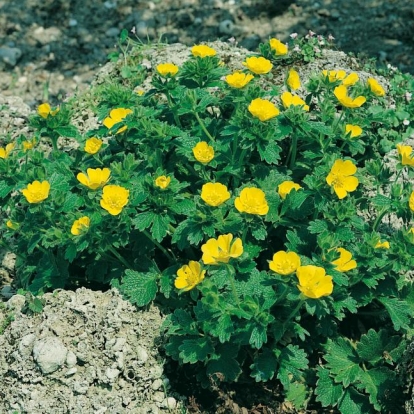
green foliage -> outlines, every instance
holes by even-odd
[[[288,53],[279,53],[266,42],[259,51],[274,64],[242,87],[233,86],[225,55],[191,56],[181,66],[149,67],[145,63],[148,52],[122,32],[113,76],[92,89],[85,100],[99,121],[94,130],[80,131],[72,125],[72,115],[86,104],[73,101],[54,109],[43,105],[31,119],[34,135],[0,145],[1,244],[17,253],[15,284],[34,294],[58,288],[72,288],[83,285],[99,288],[116,287],[134,304],[141,307],[156,301],[167,315],[164,325],[166,354],[180,363],[196,365],[205,386],[224,381],[279,381],[285,397],[297,410],[326,407],[345,413],[397,412],[401,405],[403,380],[397,367],[413,329],[414,296],[409,274],[414,265],[414,202],[412,149],[400,147],[414,132],[411,122],[414,112],[414,83],[411,77],[393,71],[377,81],[388,88],[384,97],[361,79],[347,87],[348,100],[363,96],[367,101],[356,107],[338,94],[351,73],[331,72],[313,74],[298,90],[287,76],[291,69],[301,72],[305,64],[319,58],[330,41],[311,33],[290,43]],[[42,311],[41,298],[28,301],[28,312]],[[285,81],[275,84],[274,75],[285,72]],[[250,74],[246,60],[242,76]]]

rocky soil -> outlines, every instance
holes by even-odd
[[[404,71],[414,72],[414,11],[412,0],[294,0],[127,0],[98,0],[91,2],[80,0],[22,0],[18,1],[0,0],[0,92],[7,95],[18,95],[33,108],[42,101],[57,102],[77,90],[87,88],[100,66],[104,64],[108,53],[114,50],[120,32],[123,28],[134,31],[136,39],[143,42],[148,40],[191,45],[202,41],[225,40],[234,37],[240,46],[254,51],[259,43],[276,36],[285,42],[293,31],[303,36],[310,30],[323,35],[332,34],[339,50],[361,53],[397,67]]]

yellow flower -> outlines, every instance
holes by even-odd
[[[157,65],[156,69],[159,74],[164,77],[170,76],[172,77],[176,75],[179,69],[178,66],[175,65],[171,63],[165,63]]]
[[[265,197],[265,193],[260,189],[252,187],[247,187],[242,190],[239,197],[235,198],[235,206],[238,211],[242,213],[254,214],[261,215],[265,215],[268,213],[269,207]]]
[[[306,105],[305,101],[300,98],[299,96],[295,95],[293,95],[289,92],[285,92],[281,95],[281,99],[284,106],[286,108],[290,107],[291,105],[296,106],[302,106],[302,110],[309,111],[309,107],[310,106]]]
[[[361,135],[363,131],[361,127],[356,125],[348,124],[346,124],[345,130],[346,134],[350,134],[350,137],[353,138],[357,137]]]
[[[267,100],[259,98],[255,98],[257,99],[252,100],[248,108],[249,112],[255,117],[256,117],[263,122],[268,120],[279,115],[280,111],[273,103]]]
[[[345,272],[353,269],[357,267],[357,262],[354,260],[352,260],[352,253],[343,248],[337,248],[336,250],[340,255],[340,257],[331,263],[336,266],[336,270],[340,272]]]
[[[92,190],[95,190],[102,187],[109,181],[110,175],[110,169],[106,168],[100,169],[102,168],[91,169],[93,168],[87,168],[87,174],[81,173],[77,173],[77,178],[80,183]]]
[[[19,223],[11,221],[12,220],[7,220],[6,225],[9,228],[13,230],[15,230],[19,228]]]
[[[50,185],[48,181],[43,181],[42,183],[36,180],[29,184],[28,184],[27,188],[22,190],[22,194],[24,195],[26,199],[29,203],[36,204],[41,202],[48,198],[50,189]]]
[[[86,216],[84,216],[74,221],[71,228],[71,234],[77,236],[85,232],[89,229],[90,223],[90,218]]]
[[[298,72],[293,69],[290,69],[289,72],[286,82],[290,89],[293,90],[299,89],[301,85],[300,78]]]
[[[95,137],[94,137],[87,139],[85,143],[84,150],[86,153],[93,154],[97,153],[100,149],[103,143],[103,141],[102,140]]]
[[[342,85],[343,85],[348,87],[354,85],[359,80],[359,76],[355,73],[350,73],[344,80],[343,78]]]
[[[296,271],[301,264],[300,257],[294,252],[279,251],[273,255],[273,260],[269,264],[269,268],[276,273],[281,275],[286,276]]]
[[[199,262],[194,261],[190,261],[188,265],[183,266],[177,270],[177,277],[175,280],[175,287],[183,291],[188,291],[192,289],[197,285],[204,279],[206,270],[201,270],[201,266]]]
[[[402,156],[401,163],[403,165],[414,166],[414,159],[412,156],[412,152],[413,150],[411,146],[407,146],[399,144],[397,144],[397,148],[398,154]]]
[[[385,91],[381,85],[373,78],[368,78],[367,82],[370,89],[373,94],[377,96],[383,96],[385,95]]]
[[[330,172],[326,178],[326,182],[333,188],[339,199],[343,199],[347,194],[349,192],[355,191],[359,183],[358,178],[351,176],[357,172],[357,167],[349,160],[344,161],[340,160],[336,160],[332,167]]]
[[[206,164],[213,160],[214,156],[214,151],[213,147],[208,145],[206,142],[202,141],[202,142],[197,143],[195,147],[193,149],[193,154],[196,160],[204,164]]]
[[[234,88],[238,88],[239,89],[245,87],[254,77],[253,75],[240,72],[236,72],[234,73],[226,76],[225,79],[228,85]]]
[[[414,191],[413,191],[410,196],[409,201],[409,208],[412,209],[410,210],[414,212]]]
[[[100,202],[101,207],[106,210],[112,215],[119,215],[124,207],[128,202],[129,192],[130,191],[120,186],[114,185],[108,185],[103,188],[102,198]]]
[[[218,265],[221,263],[228,263],[231,258],[237,258],[243,254],[243,250],[242,241],[240,238],[236,238],[232,244],[233,237],[233,234],[221,235],[216,239],[212,238],[200,247],[203,253],[202,260],[205,265]]]
[[[132,113],[132,109],[119,108],[117,108],[110,111],[110,115],[103,120],[103,125],[104,125],[109,129],[111,129],[114,125],[119,123],[123,121],[128,115]],[[115,133],[118,134],[124,132],[127,128],[127,126],[123,126]]]
[[[269,42],[271,48],[276,54],[277,55],[286,55],[288,52],[288,47],[279,40],[275,38],[271,38]]]
[[[356,108],[361,106],[366,102],[366,98],[362,96],[359,96],[355,98],[351,98],[348,94],[347,87],[343,85],[339,85],[341,86],[337,86],[334,90],[334,94],[340,103],[344,106],[348,108]]]
[[[27,150],[33,149],[36,144],[36,139],[34,138],[31,140],[27,141],[27,140],[22,142],[24,152],[29,151]]]
[[[230,194],[226,186],[220,183],[207,183],[202,186],[201,199],[207,204],[211,206],[216,207],[222,204],[230,198]]]
[[[313,299],[317,299],[323,296],[328,296],[332,293],[333,289],[333,284],[331,276],[326,275],[325,269],[317,266],[311,265],[306,266],[300,266],[296,272],[299,282],[298,288],[305,296]]]
[[[155,185],[161,189],[164,190],[170,185],[171,179],[170,177],[164,175],[157,177],[155,180]]]
[[[212,48],[208,46],[204,45],[196,45],[192,47],[191,51],[193,55],[194,56],[203,58],[208,57],[214,56],[216,55],[216,51]]]
[[[343,70],[336,71],[334,70],[329,71],[327,70],[323,70],[322,72],[324,76],[328,78],[329,82],[333,83],[339,80],[343,80],[346,76],[346,72]]]
[[[283,199],[287,198],[286,197],[293,189],[297,191],[298,190],[302,188],[299,184],[295,183],[292,181],[285,181],[278,185],[278,192],[279,196]]]
[[[0,158],[6,159],[12,150],[14,149],[15,145],[14,143],[8,143],[5,148],[0,147]]]
[[[383,241],[382,243],[380,239],[373,248],[379,249],[380,248],[385,249],[389,249],[390,247],[390,243],[387,241]]]
[[[44,103],[40,105],[39,105],[37,109],[38,114],[43,118],[46,119],[49,115],[54,116],[59,112],[59,107],[58,107],[55,109],[53,111],[48,103]]]
[[[250,71],[258,75],[263,74],[270,72],[273,66],[270,60],[266,59],[263,57],[250,57],[246,59],[244,63],[243,61],[243,65],[247,67]]]

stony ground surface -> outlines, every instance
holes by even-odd
[[[178,413],[179,402],[169,392],[168,381],[163,372],[163,363],[157,350],[157,344],[162,319],[158,310],[154,308],[141,312],[121,297],[117,291],[95,292],[83,288],[73,292],[64,291],[43,296],[44,310],[41,314],[33,315],[28,312],[28,304],[24,296],[16,295],[7,302],[6,307],[0,310],[0,327],[7,325],[6,319],[12,314],[14,319],[0,336],[0,413],[61,414],[117,414]]]
[[[144,41],[159,40],[171,43],[178,42],[188,45],[203,41],[234,38],[242,46],[255,51],[259,43],[274,36],[286,41],[291,33],[296,32],[303,36],[310,30],[323,35],[333,34],[338,50],[362,53],[398,67],[402,70],[414,73],[414,10],[412,0],[253,0],[96,0],[92,2],[81,0],[22,0],[16,1],[0,0],[0,91],[7,95],[18,95],[33,108],[42,101],[51,101],[55,103],[76,90],[86,88],[101,65],[105,64],[107,54],[114,50],[120,31],[124,28],[130,30],[135,27],[136,38]]]

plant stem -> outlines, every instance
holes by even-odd
[[[292,140],[290,156],[289,168],[292,170],[294,168],[296,159],[297,149],[297,140],[298,142],[297,136],[295,133],[292,138]]]
[[[153,237],[145,230],[142,231],[142,232],[148,239],[152,241],[152,243],[158,247],[169,260],[172,264],[175,260],[174,257],[157,241],[153,239]]]
[[[231,267],[228,265],[226,265],[226,269],[229,277],[229,280],[233,296],[234,299],[238,307],[239,306],[240,308],[240,301],[237,294],[236,288],[234,282],[233,276],[233,272],[231,271]]]
[[[215,141],[214,137],[210,134],[206,127],[204,123],[197,112],[195,110],[193,113],[195,116],[199,124],[206,135],[210,140],[214,142]]]
[[[108,249],[124,266],[129,269],[133,269],[133,265],[132,267],[125,258],[121,256],[118,252],[113,246],[109,245],[108,244]]]
[[[386,209],[384,209],[378,216],[375,221],[373,226],[373,230],[376,231],[378,226],[380,223],[383,217],[384,217],[388,210]]]
[[[302,306],[305,301],[304,299],[300,299],[297,305],[289,315],[284,324],[287,324],[297,313]]]
[[[178,115],[171,98],[170,94],[167,91],[166,95],[168,103],[168,105],[171,110],[173,114],[174,119],[177,125],[182,128],[182,125]]]

